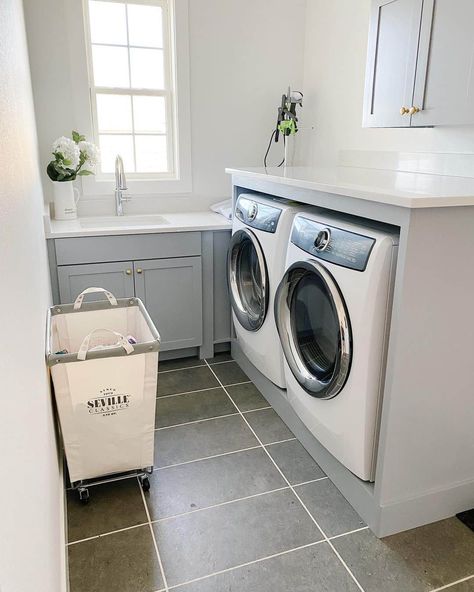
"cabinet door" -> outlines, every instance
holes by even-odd
[[[202,284],[201,257],[184,257],[167,259],[138,261],[134,262],[136,296],[142,300],[157,328],[161,337],[161,347],[162,351],[198,346],[202,344]]]
[[[400,110],[404,108],[408,109],[412,106],[420,23],[423,0],[373,0],[370,21],[365,89],[363,125],[367,127],[410,127],[411,116],[407,113],[401,114]]]
[[[103,263],[83,265],[58,266],[58,272],[59,290],[61,303],[70,303],[74,301],[78,294],[88,287],[101,287],[108,290],[118,298],[133,297],[134,295],[133,266],[132,262],[121,262],[117,263]],[[101,299],[104,297],[99,294],[86,295],[87,300]]]
[[[474,0],[424,0],[423,16],[420,34],[420,44],[413,105],[421,110],[412,117],[412,126],[467,124],[474,124]]]

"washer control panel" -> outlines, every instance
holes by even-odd
[[[294,219],[291,242],[306,252],[318,258],[334,264],[359,271],[365,271],[375,239],[299,216]]]
[[[245,196],[241,195],[238,199],[235,210],[235,216],[244,223],[249,226],[266,232],[275,233],[281,213],[281,209],[277,207],[271,206]]]

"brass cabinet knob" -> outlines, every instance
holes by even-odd
[[[137,274],[142,274],[142,270],[143,271],[141,268],[137,268]]]
[[[419,112],[421,110],[418,107],[414,106],[412,106],[409,110],[409,114],[412,115],[413,115]]]
[[[400,113],[401,115],[405,115],[405,114],[409,113],[410,110],[407,107],[403,106],[400,109]]]
[[[132,270],[131,269],[127,269],[126,272],[127,275],[131,275],[132,274]]]

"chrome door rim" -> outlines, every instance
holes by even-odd
[[[327,269],[315,260],[308,260],[294,263],[286,272],[277,290],[274,308],[276,324],[287,363],[299,384],[312,396],[323,399],[329,399],[337,396],[346,383],[350,370],[352,355],[352,338],[348,312],[340,291],[334,279]],[[294,325],[291,315],[291,304],[295,290],[299,282],[308,273],[314,273],[322,279],[331,298],[339,329],[339,349],[334,370],[328,381],[322,381],[310,372],[302,356],[294,334]]]
[[[228,251],[227,272],[228,281],[231,303],[233,311],[239,322],[244,328],[250,331],[257,331],[263,324],[266,317],[268,306],[268,292],[269,286],[267,268],[263,251],[255,234],[246,229],[241,229],[232,235]],[[257,316],[251,315],[244,305],[240,294],[237,276],[237,260],[240,247],[247,239],[251,242],[255,250],[261,275],[262,303],[262,308],[261,313]]]

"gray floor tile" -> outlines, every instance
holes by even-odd
[[[198,392],[167,397],[158,397],[156,404],[156,416],[155,427],[158,428],[175,425],[191,421],[200,420],[238,412],[223,389],[219,387]]]
[[[232,361],[232,357],[230,352],[221,352],[216,354],[213,358],[210,358],[206,359],[207,362],[212,365],[212,364],[229,361]]]
[[[220,364],[216,364],[212,366],[212,370],[216,374],[223,385],[228,385],[248,381],[250,380],[247,376],[236,362],[233,361]]]
[[[245,423],[240,416],[235,415],[162,430],[155,431],[155,467],[161,467],[183,462],[191,461],[213,455],[226,453],[258,445],[257,441]]]
[[[147,525],[68,546],[69,577],[70,581],[70,592],[154,592],[164,587],[149,525]]]
[[[468,580],[459,583],[447,589],[446,592],[474,592],[474,576]]]
[[[246,419],[262,442],[264,444],[280,441],[294,437],[293,433],[289,429],[273,409],[265,409],[265,410],[250,412],[245,414]]]
[[[159,362],[158,371],[163,372],[174,370],[200,366],[205,366],[205,361],[196,357],[187,357],[185,358],[181,358],[161,361]]]
[[[258,494],[286,486],[286,483],[263,449],[259,448],[166,469],[152,475],[150,492],[145,495],[152,520],[163,518],[252,495]]]
[[[311,513],[328,537],[339,535],[365,526],[366,525],[349,503],[329,479],[295,487],[295,490]]]
[[[190,584],[178,587],[177,592],[312,592],[359,592],[359,589],[327,543],[321,543],[313,546],[301,549],[233,570]]]
[[[268,406],[269,404],[267,401],[253,383],[240,384],[242,385],[231,386],[227,388],[229,394],[238,407],[243,412]]]
[[[90,503],[85,505],[80,502],[77,491],[67,491],[68,542],[74,541],[147,522],[146,512],[138,483],[136,478],[132,478],[96,486],[90,488]]]
[[[368,529],[363,531],[335,539],[333,543],[366,592],[398,592],[402,591],[417,592],[426,592],[450,583],[474,573],[474,533],[456,519],[452,518],[378,540]]]
[[[184,582],[250,561],[316,541],[321,540],[321,534],[290,490],[284,490],[162,521],[153,524],[169,586]]]
[[[171,372],[160,373],[158,378],[157,397],[167,395],[181,393],[218,387],[220,385],[207,365],[202,367],[188,368]]]
[[[268,451],[290,483],[294,485],[315,479],[321,478],[325,476],[324,472],[304,448],[298,440],[278,443],[267,447]]]

